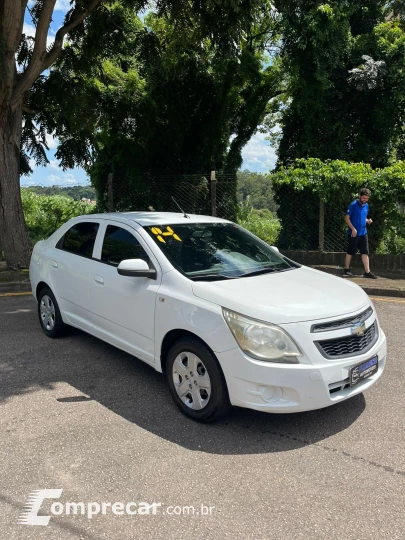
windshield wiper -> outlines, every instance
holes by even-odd
[[[221,274],[206,274],[208,275],[188,276],[190,280],[197,281],[213,281],[220,280],[235,279],[235,277]]]
[[[250,272],[245,273],[238,277],[245,277],[252,276],[269,273],[275,272],[279,272],[280,270],[281,269],[269,268],[264,268]]]
[[[238,277],[248,277],[267,273],[276,272],[283,272],[295,269],[295,267],[290,266],[292,267],[284,268],[266,268],[255,271],[250,272],[243,274]]]

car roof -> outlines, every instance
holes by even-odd
[[[87,218],[94,218],[116,220],[127,220],[134,221],[142,226],[157,225],[164,225],[190,223],[229,223],[229,220],[225,220],[217,217],[201,215],[189,214],[188,213],[186,218],[183,213],[163,212],[111,212],[113,213],[91,214],[80,217]]]

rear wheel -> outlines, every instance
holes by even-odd
[[[42,329],[47,336],[53,338],[57,338],[64,334],[67,326],[63,323],[58,304],[54,295],[48,287],[44,287],[41,291],[38,297],[38,314]]]
[[[182,338],[173,345],[169,352],[166,367],[166,379],[174,401],[183,413],[195,420],[202,422],[212,422],[223,418],[231,409],[226,382],[217,360],[208,348],[196,339],[190,338]]]

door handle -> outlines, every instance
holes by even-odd
[[[58,268],[58,265],[56,261],[52,261],[52,267],[57,268]]]
[[[104,280],[101,276],[95,275],[94,276],[94,281],[99,284],[103,285],[104,284]]]

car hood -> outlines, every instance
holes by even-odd
[[[211,282],[193,282],[192,286],[194,295],[205,300],[253,318],[276,324],[282,324],[314,320],[350,314],[364,307],[369,304],[369,299],[365,292],[355,284],[338,277],[305,267],[278,273],[274,273],[236,279]]]

